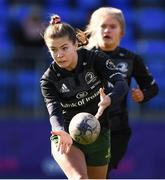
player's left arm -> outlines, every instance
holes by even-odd
[[[131,90],[132,98],[135,102],[144,102],[148,101],[152,98],[157,95],[159,90],[158,85],[155,80],[153,76],[143,62],[143,60],[140,56],[136,56],[135,61],[134,59],[133,71],[133,75],[138,85],[138,87],[134,88]]]
[[[98,104],[98,110],[95,116],[98,120],[99,118],[103,113],[106,108],[111,105],[111,98],[107,95],[104,93],[104,89],[102,88],[99,89],[100,98],[100,102]]]
[[[107,90],[109,94],[110,99],[111,97],[111,104],[116,104],[121,101],[122,101],[126,94],[127,94],[129,87],[128,89],[128,85],[124,78],[123,78],[121,73],[117,70],[115,66],[109,57],[108,57],[104,54],[99,55],[95,61],[95,69],[100,75],[104,80],[107,80],[107,82],[111,82],[112,86],[113,84],[113,89],[107,89]]]

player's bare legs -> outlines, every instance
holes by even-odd
[[[57,151],[56,144],[54,143],[52,143],[52,154],[54,158],[62,169],[67,177],[69,178],[67,179],[88,179],[86,163],[84,155],[79,149],[72,145],[72,146],[68,154],[61,154],[61,153]]]
[[[107,169],[108,171],[108,165],[104,165],[106,166],[89,166],[87,167],[88,175],[89,179],[106,179]]]

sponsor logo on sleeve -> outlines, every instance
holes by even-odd
[[[128,64],[124,62],[120,62],[122,63],[117,64],[117,66],[116,66],[119,71],[123,73],[127,72],[128,70]]]

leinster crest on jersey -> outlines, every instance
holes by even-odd
[[[116,68],[112,61],[110,60],[112,59],[108,59],[106,62],[106,65],[107,69],[112,70],[116,69]]]
[[[97,77],[95,76],[93,72],[87,72],[85,76],[85,80],[87,84],[89,84],[96,81]]]

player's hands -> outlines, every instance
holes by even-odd
[[[51,134],[59,136],[58,137],[57,151],[61,152],[61,154],[64,154],[69,152],[72,144],[73,142],[72,138],[71,137],[68,133],[62,130],[55,130],[51,131]]]
[[[100,94],[100,102],[98,104],[99,107],[97,112],[95,116],[98,120],[99,118],[103,113],[105,109],[109,106],[110,106],[111,102],[111,98],[107,95],[105,94],[103,88],[100,88],[99,92]]]
[[[132,99],[136,102],[140,102],[144,100],[144,95],[142,91],[143,90],[141,90],[138,88],[132,88],[131,93]]]

